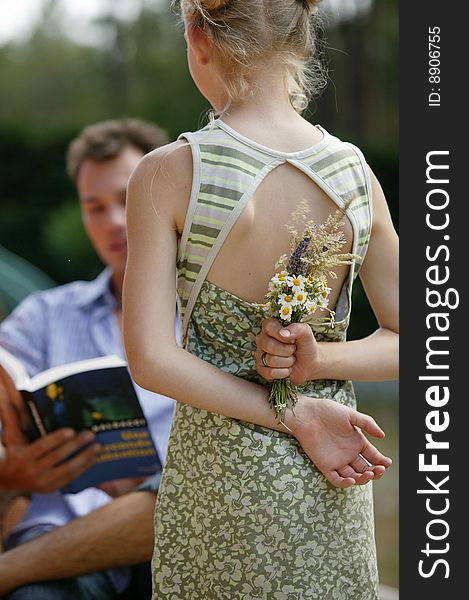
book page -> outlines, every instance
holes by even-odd
[[[100,369],[127,366],[127,363],[116,355],[107,356],[70,363],[51,368],[32,377],[26,391],[34,392],[45,386],[58,380],[74,374]]]
[[[0,346],[0,365],[6,370],[13,380],[17,389],[19,390],[26,389],[30,380],[27,371],[21,362],[4,348]]]

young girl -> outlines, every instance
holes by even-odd
[[[315,2],[303,0],[181,0],[190,72],[198,88],[222,118],[195,133],[184,133],[177,142],[148,154],[135,170],[128,188],[128,259],[124,288],[124,332],[130,368],[138,384],[178,400],[165,471],[158,500],[154,562],[154,597],[183,600],[286,599],[291,598],[377,600],[378,591],[370,478],[379,478],[391,463],[365,437],[357,427],[378,438],[384,435],[372,418],[357,412],[350,379],[393,378],[397,369],[397,242],[382,191],[358,149],[337,139],[320,126],[312,126],[298,114],[307,103],[306,64],[312,45]],[[302,386],[298,406],[280,424],[268,404],[266,382],[255,372],[255,336],[260,332],[262,315],[255,303],[262,302],[279,256],[289,250],[290,235],[285,227],[301,200],[307,199],[311,218],[319,223],[350,199],[343,228],[347,239],[346,249],[365,260],[337,270],[337,278],[331,281],[330,307],[336,307],[336,327],[314,327],[315,340],[331,343],[327,380],[314,375]],[[379,332],[360,342],[345,343],[353,279],[358,269],[380,325]],[[178,347],[174,335],[174,299],[177,290],[183,324],[183,347]],[[276,360],[275,351],[264,359]]]

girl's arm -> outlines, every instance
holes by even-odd
[[[190,196],[192,161],[190,150],[182,141],[153,151],[140,162],[129,183],[127,213],[128,257],[123,290],[123,322],[125,346],[132,375],[138,384],[147,389],[170,397],[198,408],[285,432],[285,426],[277,422],[267,402],[267,388],[226,373],[177,346],[174,333],[176,288],[176,266],[178,238],[178,222]],[[285,423],[323,474],[335,485],[343,487],[369,480],[374,474],[362,475],[366,468],[359,454],[375,465],[380,465],[378,472],[384,471],[391,461],[378,452],[354,426],[357,425],[372,435],[380,438],[384,435],[373,419],[331,401],[302,397],[296,411],[298,417],[288,414]]]
[[[263,322],[262,332],[256,338],[257,349],[255,353],[257,370],[261,376],[268,380],[284,377],[290,375],[294,384],[316,379],[347,379],[369,381],[389,380],[398,378],[399,309],[398,240],[381,186],[375,176],[371,172],[373,213],[372,233],[367,253],[360,271],[361,280],[379,325],[379,329],[366,338],[348,342],[316,342],[310,327],[305,324],[293,324],[285,328],[274,318]],[[265,367],[260,359],[265,351],[264,361],[270,366]]]

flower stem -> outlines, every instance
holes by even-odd
[[[298,394],[296,388],[292,383],[290,377],[281,379],[277,379],[272,382],[268,399],[271,406],[275,410],[276,417],[279,421],[283,420],[287,409],[293,409],[297,402],[298,398]]]

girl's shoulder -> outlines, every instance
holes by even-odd
[[[158,148],[145,155],[136,166],[130,178],[128,185],[128,198],[136,204],[150,200],[155,208],[173,215],[175,222],[183,221],[186,212],[192,184],[192,173],[193,167],[191,150],[187,141],[183,139],[179,140]]]
[[[179,138],[175,141],[157,148],[148,153],[141,159],[131,177],[153,177],[165,173],[167,169],[173,170],[179,168],[190,167],[190,158],[191,152],[187,142],[184,138]]]
[[[155,149],[147,154],[139,161],[130,178],[129,182],[129,186],[137,184],[149,185],[151,188],[156,180],[159,185],[173,185],[178,186],[184,183],[185,179],[190,179],[192,174],[192,164],[191,151],[187,142],[183,139],[179,139],[173,142]]]

